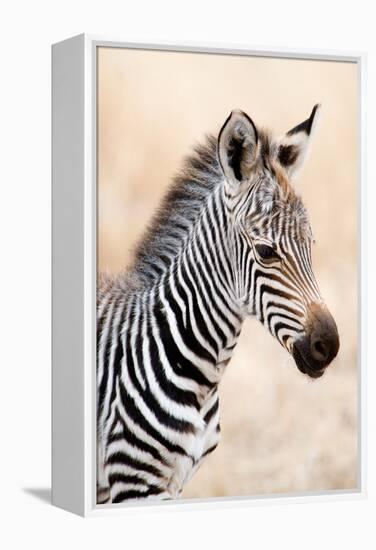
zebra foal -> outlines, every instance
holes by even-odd
[[[315,106],[309,118],[278,139],[259,129],[245,113],[234,110],[224,124],[217,139],[209,137],[185,163],[136,251],[134,263],[128,272],[113,278],[99,277],[97,316],[97,501],[117,503],[131,500],[176,498],[207,455],[215,449],[220,439],[218,385],[235,348],[245,316],[255,316],[293,357],[299,370],[313,378],[320,377],[339,351],[339,339],[336,325],[322,299],[312,270],[311,259],[312,233],[306,209],[290,183],[303,162],[320,107]]]

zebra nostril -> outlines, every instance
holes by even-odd
[[[311,351],[314,358],[318,361],[323,362],[327,360],[329,355],[329,346],[320,338],[313,338],[311,344]]]

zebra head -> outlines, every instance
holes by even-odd
[[[256,316],[269,331],[294,358],[299,370],[313,378],[319,377],[338,353],[339,339],[336,325],[320,294],[312,268],[311,251],[313,237],[306,209],[291,183],[304,160],[319,110],[316,104],[309,118],[278,139],[273,139],[267,131],[257,129],[251,118],[241,111],[233,111],[221,129],[218,140],[218,156],[224,176],[224,198],[231,223],[231,250],[237,298],[246,313]]]

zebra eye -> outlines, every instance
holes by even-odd
[[[259,256],[263,261],[268,262],[276,261],[280,259],[279,255],[277,253],[274,249],[273,247],[263,244],[257,244],[256,247],[257,252]]]

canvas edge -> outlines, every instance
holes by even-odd
[[[51,123],[52,145],[51,153],[52,181],[52,388],[52,504],[84,516],[85,474],[84,460],[85,454],[84,401],[85,375],[82,367],[84,360],[84,280],[85,276],[83,263],[84,247],[84,225],[83,210],[85,202],[83,180],[85,174],[84,163],[84,148],[85,144],[84,125],[85,86],[84,77],[84,37],[82,35],[52,46],[52,112]]]
[[[368,288],[367,273],[367,176],[366,168],[367,164],[367,144],[366,140],[367,128],[366,122],[367,110],[367,54],[364,52],[359,55],[357,63],[358,69],[358,180],[358,203],[357,207],[358,219],[358,339],[359,346],[358,361],[358,490],[362,495],[367,496],[367,407],[368,400],[367,391],[367,370],[368,366],[367,349],[368,328],[367,323],[367,302],[366,297]]]

